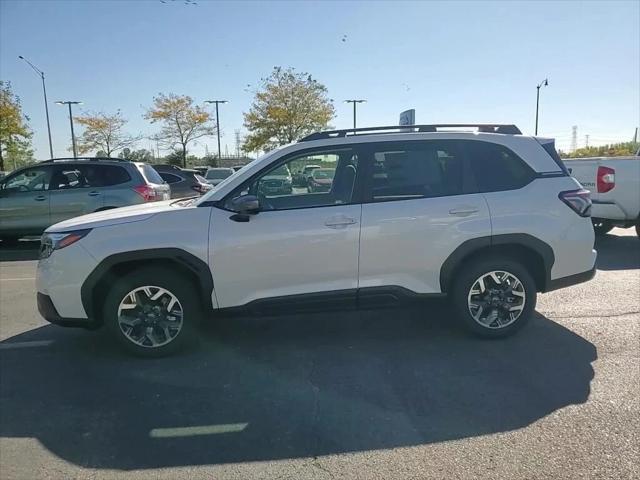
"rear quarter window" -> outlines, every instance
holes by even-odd
[[[137,166],[144,178],[148,183],[158,184],[162,184],[165,182],[155,169],[149,165],[145,164],[138,164]]]
[[[97,167],[98,169],[100,180],[103,186],[113,186],[123,184],[129,182],[131,178],[128,172],[122,167],[116,166],[103,165]]]
[[[521,188],[534,179],[534,172],[522,159],[509,149],[501,145],[482,141],[470,141],[465,143],[465,149],[478,191],[485,192],[511,190]]]

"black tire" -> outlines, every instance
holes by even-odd
[[[600,219],[593,219],[592,221],[595,234],[598,236],[601,236],[606,234],[614,228],[614,225],[610,222],[606,220]]]
[[[635,229],[636,233],[639,239],[640,239],[640,219],[636,222]]]
[[[478,258],[462,268],[453,280],[453,286],[450,297],[454,311],[458,319],[468,331],[476,335],[487,338],[497,338],[506,337],[515,333],[528,322],[535,308],[537,297],[537,291],[535,283],[527,269],[519,262],[513,259],[491,256],[483,259]],[[480,277],[493,271],[507,272],[517,278],[522,285],[524,292],[524,306],[519,316],[511,323],[503,327],[495,328],[481,325],[472,315],[468,302],[471,289]]]
[[[132,272],[122,277],[116,282],[108,293],[103,308],[104,324],[122,347],[132,354],[143,357],[160,357],[172,354],[186,347],[194,344],[197,338],[197,329],[202,317],[202,311],[199,297],[195,288],[190,280],[168,268],[156,267],[147,267]],[[166,343],[160,346],[146,346],[137,344],[127,336],[121,327],[118,318],[118,308],[129,292],[143,286],[161,287],[176,297],[182,309],[182,326],[174,337]]]

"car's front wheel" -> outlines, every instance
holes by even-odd
[[[133,354],[148,357],[158,357],[171,354],[193,342],[197,325],[202,317],[198,297],[189,281],[170,269],[160,268],[145,268],[134,271],[119,279],[107,295],[103,309],[105,323],[120,345]]]
[[[453,305],[458,317],[469,331],[484,337],[503,337],[513,334],[527,323],[535,307],[537,296],[535,283],[526,268],[519,262],[510,259],[489,258],[472,262],[455,278],[452,295]]]

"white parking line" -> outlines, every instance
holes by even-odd
[[[32,341],[20,342],[6,343],[0,344],[0,350],[16,349],[23,348],[38,347],[47,346],[55,342],[52,340],[44,340],[40,341]]]
[[[0,278],[0,281],[22,281],[35,280],[35,277],[20,277],[16,278]]]
[[[229,424],[207,425],[186,427],[166,428],[162,428],[152,429],[148,435],[152,438],[165,438],[182,437],[202,435],[206,435],[241,432],[247,427],[248,423],[237,423],[235,424]]]

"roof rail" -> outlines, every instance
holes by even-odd
[[[69,157],[62,157],[64,158],[59,158],[44,160],[38,163],[50,163],[61,162],[84,161],[104,161],[125,162],[130,162],[130,160],[114,157],[75,157],[77,158]]]
[[[479,132],[517,135],[521,135],[522,133],[515,124],[477,124],[471,123],[469,124],[432,124],[424,125],[388,126],[346,129],[317,132],[308,135],[299,141],[302,142],[323,139],[346,137],[348,135],[355,135],[359,133],[366,134],[389,133],[407,133],[430,132],[437,132],[440,130],[444,130],[466,128],[476,128]]]

